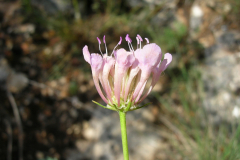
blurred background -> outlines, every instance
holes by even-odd
[[[153,91],[143,103],[153,102],[148,107],[127,113],[127,119],[130,159],[135,160],[240,160],[240,154],[240,63],[240,0],[91,0],[0,0],[0,6],[0,159],[52,160],[123,160],[122,154],[119,118],[117,112],[107,110],[95,105],[92,100],[104,104],[97,92],[93,83],[89,64],[84,61],[82,51],[83,45],[88,45],[90,52],[95,53],[99,52],[96,37],[102,37],[106,35],[108,50],[112,50],[119,40],[120,36],[124,37],[128,33],[132,39],[134,48],[136,48],[135,35],[139,34],[143,37],[148,37],[150,41],[158,44],[164,53],[168,52],[173,54],[173,62],[163,74]],[[127,49],[127,43],[123,42],[120,46]]]

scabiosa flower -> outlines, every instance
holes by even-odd
[[[107,104],[106,108],[114,110],[128,112],[126,111],[134,110],[140,108],[138,104],[143,101],[152,90],[159,78],[161,74],[168,66],[172,60],[172,55],[167,52],[162,60],[162,55],[161,48],[157,44],[153,43],[149,43],[148,38],[145,38],[147,44],[142,47],[141,43],[143,40],[141,36],[139,35],[136,36],[137,44],[137,48],[135,51],[131,43],[132,41],[128,34],[124,37],[127,42],[129,47],[129,51],[124,50],[126,49],[121,48],[117,50],[115,49],[122,43],[122,37],[120,37],[120,41],[118,43],[115,47],[111,54],[108,54],[104,35],[103,40],[106,50],[106,54],[103,54],[100,47],[101,41],[97,36],[97,38],[99,45],[99,49],[101,54],[94,53],[90,54],[89,50],[87,45],[84,46],[83,51],[84,58],[91,66],[94,83],[98,92],[101,97]],[[147,82],[152,75],[151,84],[147,89],[146,93],[143,93]]]

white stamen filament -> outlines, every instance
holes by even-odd
[[[105,44],[106,53],[108,56],[108,53],[106,43],[103,44]]]
[[[112,55],[119,44],[117,44],[114,48],[111,54],[111,57]]]
[[[129,50],[132,51],[134,51],[132,44],[128,41]]]
[[[138,34],[137,35],[137,36],[140,42],[140,50],[141,48],[141,41],[143,41],[141,36]]]
[[[137,37],[136,36],[137,44],[137,50],[138,48],[139,42],[139,38]]]
[[[101,41],[97,36],[97,38],[99,45],[99,49],[102,56],[103,56],[103,54],[101,50],[100,43],[101,45]]]
[[[116,47],[120,45],[122,41],[122,37],[120,37],[120,41],[118,43],[114,48],[111,54],[111,57],[114,52],[116,48]]]
[[[149,39],[147,38],[145,38],[145,39],[148,45],[149,42]]]
[[[101,50],[100,43],[99,45],[99,49],[102,56],[103,56],[103,54]]]

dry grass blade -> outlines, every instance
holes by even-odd
[[[19,154],[19,160],[23,160],[23,131],[22,127],[21,120],[18,108],[14,98],[12,94],[8,89],[7,91],[7,95],[11,105],[13,109],[14,116],[16,120],[17,125],[19,133],[18,134],[18,138]]]
[[[171,123],[168,119],[163,116],[160,116],[160,119],[162,123],[166,126],[177,135],[180,140],[187,151],[190,152],[192,149],[192,147],[197,148],[197,144],[193,141],[190,139],[186,139],[185,137],[179,129]]]

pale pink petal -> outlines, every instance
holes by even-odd
[[[137,85],[133,94],[133,95],[132,99],[135,100],[140,93],[140,91],[147,81],[150,76],[151,72],[148,71],[150,70],[141,70],[141,77],[139,81],[138,83],[137,81]]]
[[[90,65],[90,53],[88,49],[88,47],[86,44],[83,49],[83,54],[85,61],[89,63]]]
[[[96,73],[95,75],[93,72],[93,78],[95,86],[100,96],[104,101],[104,102],[108,104],[108,102],[104,95],[103,94],[99,84],[99,79],[98,81],[99,77],[97,76],[100,76]]]
[[[107,56],[108,57],[104,57],[105,62],[103,70],[102,78],[104,86],[104,89],[107,95],[108,99],[112,102],[112,93],[110,85],[108,80],[109,74],[111,69],[114,68],[115,60],[113,57]]]
[[[147,81],[143,84],[143,85],[136,99],[135,98],[135,103],[138,103],[138,101],[142,94],[146,85]]]
[[[160,63],[161,59],[162,56],[160,47],[154,43],[152,43],[144,46],[143,49],[139,49],[139,51],[137,52],[135,52],[135,56],[139,62],[139,66],[141,70],[141,77],[135,90],[133,95],[133,99],[137,99],[136,98],[141,96],[142,93],[140,93],[141,90],[144,85],[147,81],[156,66]]]
[[[107,103],[108,103],[107,99],[104,97],[106,96],[104,96],[99,84],[99,78],[102,78],[98,76],[102,73],[103,66],[101,65],[103,65],[103,61],[102,57],[98,54],[91,54],[90,61],[92,63],[90,63],[92,71],[93,78],[95,86],[99,94],[103,100]]]
[[[90,60],[90,64],[92,68],[93,69],[97,71],[98,72],[102,70],[103,66],[103,59],[101,55],[93,53],[94,54],[91,54]]]
[[[110,74],[113,78],[115,73],[115,68],[113,66],[110,71]]]
[[[130,87],[134,78],[138,73],[140,69],[138,66],[138,61],[135,61],[132,66],[130,70],[129,77],[127,83],[125,87],[124,100],[125,101],[126,101],[128,96]]]
[[[122,80],[124,76],[124,75],[126,72],[127,71],[123,68],[118,67],[118,64],[116,64],[115,67],[114,83],[114,93],[118,103],[118,106],[120,106],[120,98],[121,88]]]
[[[119,65],[119,67],[128,68],[132,65],[135,60],[135,58],[133,54],[133,52],[128,52],[124,49],[120,48],[122,49],[117,50],[114,54],[116,58],[116,60]]]
[[[145,68],[145,66],[156,66],[160,61],[162,56],[161,52],[161,48],[157,45],[154,43],[150,43],[152,44],[148,44],[143,47],[144,48],[139,51],[141,52],[137,52],[135,55],[135,57],[138,59],[139,63],[139,67],[142,68],[140,69]]]
[[[172,59],[172,55],[170,53],[166,53],[164,56],[164,60],[159,64],[161,65],[157,67],[159,68],[155,68],[153,72],[153,76],[151,85],[149,89],[145,94],[138,102],[139,103],[143,101],[149,94],[152,90],[153,88],[156,84],[159,79],[161,74],[168,66],[171,63]]]
[[[118,102],[118,106],[120,106],[120,97],[122,85],[122,81],[124,76],[126,73],[128,68],[131,67],[135,60],[135,58],[133,54],[133,52],[128,52],[124,49],[120,49],[115,52],[116,61],[115,69],[114,82],[114,90],[115,96]]]
[[[164,56],[164,60],[162,60],[167,62],[163,62],[167,64],[163,64],[163,66],[161,63],[160,67],[160,70],[163,71],[168,67],[172,60],[172,55],[170,53],[166,53]]]
[[[138,101],[137,102],[137,103],[141,103],[149,94],[152,90],[153,88],[152,84],[149,89],[142,98]]]

